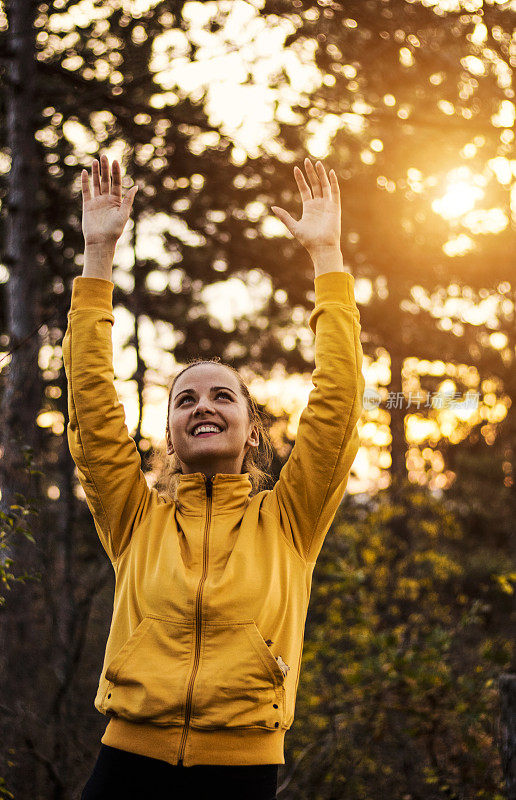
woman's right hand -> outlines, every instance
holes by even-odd
[[[86,169],[81,170],[83,206],[82,228],[86,245],[115,244],[122,234],[129,217],[135,195],[138,189],[137,185],[130,188],[122,200],[121,173],[120,165],[117,160],[113,160],[112,174],[110,180],[110,168],[107,156],[102,155],[100,161],[94,160],[92,165],[93,193],[91,193],[88,173]]]

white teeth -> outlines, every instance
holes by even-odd
[[[220,430],[217,426],[213,425],[200,425],[200,426],[194,429],[193,434],[195,436],[201,433],[208,432],[216,432],[216,433],[220,432]]]

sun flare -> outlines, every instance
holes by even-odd
[[[472,211],[477,201],[483,198],[484,193],[481,187],[474,182],[474,177],[469,174],[458,174],[458,171],[454,171],[449,175],[445,193],[442,197],[435,199],[432,203],[432,210],[444,218],[450,220],[457,219],[467,213]]]

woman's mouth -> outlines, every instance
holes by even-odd
[[[220,433],[222,429],[217,425],[209,423],[200,424],[195,427],[192,432],[192,435],[197,438],[204,438],[216,435]]]

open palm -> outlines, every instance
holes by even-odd
[[[304,163],[311,186],[311,190],[302,172],[296,165],[294,169],[294,173],[303,204],[302,218],[298,222],[285,210],[276,206],[272,206],[272,210],[285,225],[290,232],[310,254],[319,248],[334,247],[340,248],[341,220],[340,190],[335,172],[330,170],[329,179],[321,162],[317,160],[315,169],[310,160],[306,158]]]
[[[120,163],[114,159],[111,178],[108,157],[102,154],[100,163],[95,159],[92,164],[93,192],[91,192],[87,169],[83,170],[81,175],[82,183],[83,210],[82,227],[86,244],[93,244],[111,242],[116,242],[121,235],[127,222],[138,186],[132,186],[122,200],[121,175]]]

